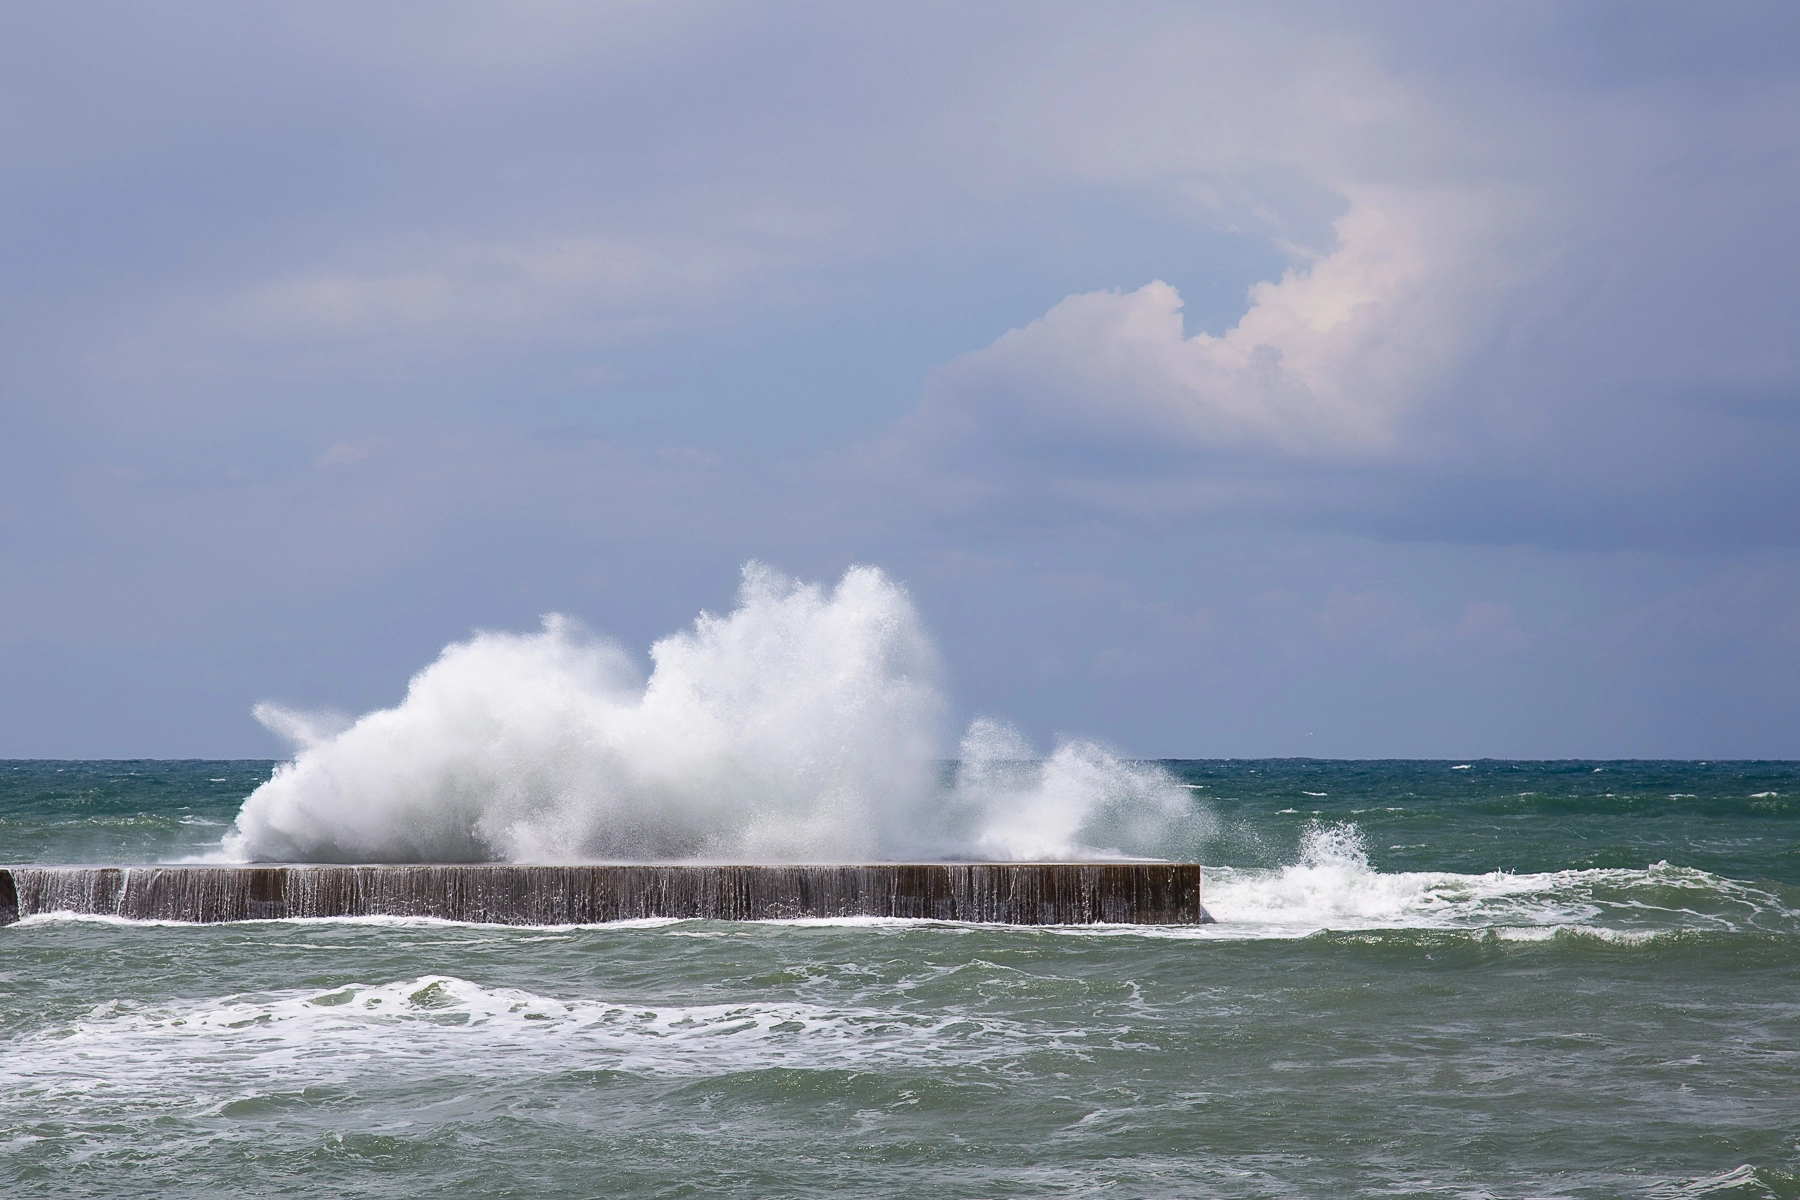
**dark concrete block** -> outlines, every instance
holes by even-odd
[[[0,921],[55,911],[192,922],[373,915],[434,917],[452,920],[519,925],[584,924],[657,917],[739,920],[814,917],[876,916],[1012,924],[1198,924],[1212,921],[1201,905],[1199,866],[1174,863],[930,863],[840,865],[489,865],[18,867],[0,871]]]

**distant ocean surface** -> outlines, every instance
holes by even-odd
[[[0,1194],[12,1196],[798,1196],[1800,1197],[1800,763],[1317,761],[1168,762],[1218,830],[1203,855],[1205,902],[1219,924],[1196,929],[1010,929],[897,922],[661,923],[570,929],[510,929],[412,921],[295,921],[200,927],[41,916],[0,930]],[[210,853],[268,762],[0,762],[0,863],[134,863]]]

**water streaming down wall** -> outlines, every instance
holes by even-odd
[[[0,924],[51,912],[190,922],[357,916],[425,917],[506,925],[566,925],[650,918],[746,920],[869,916],[1033,925],[1196,924],[1211,921],[1201,904],[1199,866],[1179,863],[891,864],[791,866],[706,865],[482,865],[19,867],[0,869]]]

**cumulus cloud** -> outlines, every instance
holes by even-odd
[[[1462,197],[1372,192],[1359,195],[1336,224],[1337,246],[1251,288],[1244,316],[1223,335],[1185,332],[1178,290],[1159,280],[1130,291],[1102,291],[1069,296],[1042,317],[941,369],[932,380],[917,423],[927,436],[997,443],[1021,451],[1062,444],[1246,449],[1307,458],[1363,459],[1404,453],[1410,418],[1452,377],[1489,314],[1487,296],[1505,270],[1487,254],[1481,204]]]

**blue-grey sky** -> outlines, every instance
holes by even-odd
[[[958,713],[1008,716],[1037,739],[1088,733],[1137,755],[1800,757],[1800,10],[1781,4],[1280,5],[70,4],[0,8],[0,756],[231,756],[278,752],[249,711],[258,699],[357,710],[393,702],[442,645],[477,628],[524,629],[556,609],[637,648],[729,603],[746,559],[820,580],[871,562],[907,583],[942,647]]]

